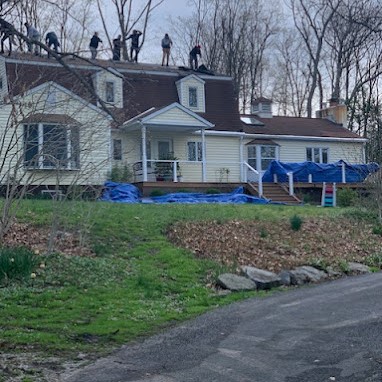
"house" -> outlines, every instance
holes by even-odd
[[[235,182],[256,181],[272,159],[295,162],[308,160],[325,163],[342,159],[351,163],[364,163],[364,140],[344,127],[345,119],[342,104],[321,112],[324,118],[273,117],[271,101],[263,98],[253,101],[251,115],[240,116],[231,77],[214,75],[207,71],[193,71],[186,68],[99,60],[94,64],[87,61],[65,57],[65,67],[53,60],[26,54],[16,54],[9,57],[0,56],[0,136],[2,140],[1,155],[3,161],[0,167],[1,183],[17,180],[21,184],[40,184],[45,186],[100,185],[107,179],[113,168],[126,166],[134,171],[135,181],[150,182],[162,180],[179,181],[180,174],[185,182]]]

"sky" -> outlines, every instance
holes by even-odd
[[[146,40],[141,53],[141,62],[153,62],[157,56],[158,62],[161,61],[162,55],[162,49],[160,45],[161,40],[164,36],[165,33],[170,33],[171,29],[171,25],[170,18],[175,19],[179,17],[186,17],[191,14],[191,9],[187,4],[190,0],[165,0],[154,12],[150,23],[151,27],[146,37]]]

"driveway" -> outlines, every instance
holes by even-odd
[[[360,382],[382,382],[382,273],[363,276],[351,277],[315,286],[305,287],[274,294],[267,298],[255,298],[216,310],[142,342],[126,346],[108,358],[101,359],[85,368],[61,377],[63,382],[214,382],[279,382],[323,382],[327,381]]]

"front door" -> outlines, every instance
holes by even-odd
[[[167,159],[172,151],[171,142],[170,140],[160,140],[157,145],[158,155],[158,159]]]

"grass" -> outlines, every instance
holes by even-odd
[[[19,220],[41,225],[50,224],[53,218],[65,229],[88,229],[89,241],[96,253],[95,257],[62,256],[57,254],[39,257],[39,263],[45,264],[35,271],[37,277],[11,283],[5,288],[0,288],[0,318],[2,334],[0,342],[1,351],[40,350],[50,354],[72,355],[79,351],[103,352],[135,338],[148,335],[175,322],[193,317],[215,307],[255,295],[255,292],[237,293],[220,297],[205,285],[214,281],[219,272],[226,271],[221,266],[211,261],[196,259],[187,251],[176,247],[167,240],[165,233],[169,225],[180,220],[207,220],[224,221],[229,219],[276,220],[295,216],[332,215],[339,214],[340,209],[321,209],[314,207],[302,207],[241,205],[130,205],[87,202],[65,202],[57,209],[52,201],[36,200],[26,200],[18,216]]]

